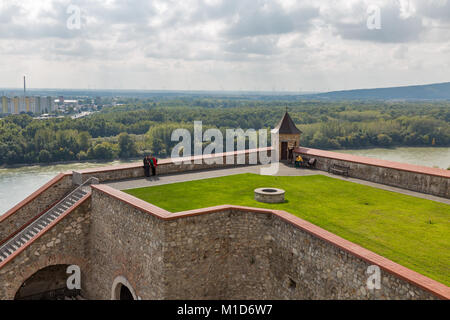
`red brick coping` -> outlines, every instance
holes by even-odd
[[[5,260],[0,263],[0,269],[4,267],[7,263],[13,260],[13,259],[27,248],[44,234],[50,230],[63,219],[72,212],[76,209],[82,204],[89,198],[91,197],[91,192],[89,192],[80,199],[70,208],[45,227],[40,231],[38,233],[35,237],[26,243],[9,256]]]
[[[329,151],[317,149],[313,149],[307,148],[299,147],[295,149],[294,148],[294,152],[311,156],[316,156],[362,164],[381,167],[386,168],[390,168],[398,170],[411,172],[419,174],[431,175],[446,178],[450,178],[450,170],[448,170],[423,166],[408,164],[391,161],[383,160],[360,156]]]
[[[300,229],[337,247],[373,265],[377,265],[382,269],[429,292],[442,299],[450,300],[450,287],[418,273],[347,240],[340,237],[313,224],[282,210],[275,210],[229,205],[223,205],[180,212],[172,213],[140,199],[106,185],[93,185],[92,188],[126,203],[140,210],[163,220],[169,220],[217,212],[221,212],[225,210],[235,210],[256,213],[271,214],[276,216]]]
[[[250,149],[228,152],[220,153],[205,155],[191,156],[176,158],[177,162],[183,162],[199,160],[204,160],[217,158],[237,155],[254,153],[259,152],[265,152],[273,149],[272,147],[268,147],[264,148]],[[123,170],[139,168],[143,167],[142,161],[138,162],[104,167],[83,169],[76,171],[83,174],[91,174],[119,170]],[[163,165],[168,165],[174,163],[170,157],[166,159],[162,159],[158,161],[158,166]]]

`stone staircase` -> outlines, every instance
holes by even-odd
[[[69,194],[55,205],[48,210],[38,218],[33,221],[19,232],[0,245],[0,266],[7,259],[22,247],[25,246],[35,238],[54,221],[63,214],[73,207],[78,205],[78,202],[86,195],[90,192],[90,185],[92,182],[90,179],[75,189]]]

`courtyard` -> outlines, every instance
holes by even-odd
[[[389,188],[380,188],[315,173],[293,176],[265,176],[253,173],[241,173],[228,171],[228,175],[224,174],[211,178],[201,178],[178,182],[175,174],[169,182],[165,181],[141,179],[139,183],[133,181],[114,185],[129,194],[172,212],[177,212],[225,204],[283,210],[301,218],[413,270],[447,285],[450,285],[450,218],[450,208],[448,204],[393,191]],[[261,203],[254,200],[254,188],[272,187],[286,190],[285,202],[278,204]],[[139,188],[130,188],[130,185],[140,185],[146,185]]]

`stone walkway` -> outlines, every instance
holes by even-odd
[[[110,182],[106,184],[116,189],[123,190],[174,183],[220,177],[231,175],[246,173],[252,173],[259,174],[261,169],[266,166],[258,165],[252,166],[245,166],[213,170],[206,170],[189,172],[145,178],[130,179]],[[358,179],[352,178],[348,178],[318,170],[302,169],[295,168],[282,163],[280,163],[280,167],[277,176],[302,176],[315,175],[319,174],[335,178],[390,191],[443,203],[450,205],[450,199],[435,196],[416,192]]]

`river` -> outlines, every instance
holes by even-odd
[[[0,215],[5,212],[52,178],[60,172],[80,169],[118,164],[127,162],[115,161],[104,163],[76,163],[55,165],[37,166],[4,169],[0,169]],[[346,153],[394,161],[433,167],[447,168],[450,167],[450,148],[434,148],[430,147],[422,148],[417,148],[401,147],[403,148],[388,149],[378,148],[372,149],[350,150],[336,150],[337,152]],[[137,162],[135,160],[128,162]]]
[[[50,180],[59,173],[74,170],[96,167],[100,167],[124,163],[128,163],[125,161],[115,161],[111,162],[94,162],[76,163],[38,166],[40,165],[16,168],[4,168],[0,169],[0,216],[9,209],[29,195],[41,186]],[[135,160],[128,162],[137,162]]]

